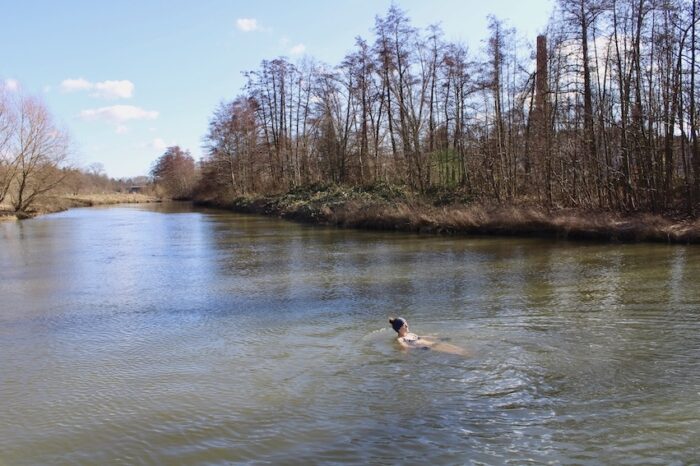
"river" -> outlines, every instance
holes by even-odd
[[[185,203],[78,209],[20,222],[0,223],[0,465],[49,464],[505,464],[685,464],[700,461],[700,247],[577,243],[532,239],[447,237],[355,231],[303,225],[263,217],[194,209]],[[469,357],[400,348],[386,319],[399,315],[408,319],[415,333],[436,335],[469,351]]]

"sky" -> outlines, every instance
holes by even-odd
[[[244,71],[255,69],[262,60],[283,56],[296,60],[308,55],[334,66],[353,46],[357,35],[371,40],[375,16],[386,13],[392,0],[256,1],[222,0],[122,0],[106,1],[0,0],[0,83],[6,91],[41,96],[58,123],[69,131],[75,148],[74,165],[85,168],[100,162],[109,176],[117,178],[145,175],[167,146],[178,145],[190,151],[196,160],[204,155],[203,140],[212,113],[220,102],[233,99],[242,91]],[[474,53],[482,49],[487,33],[487,16],[492,13],[517,29],[518,35],[532,44],[537,34],[543,31],[553,7],[553,0],[394,0],[394,4],[405,10],[417,28],[440,23],[448,41],[465,43]]]

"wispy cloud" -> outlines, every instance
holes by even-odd
[[[258,23],[256,19],[252,18],[238,18],[236,21],[236,26],[240,31],[247,32],[251,32],[258,31],[262,30],[261,26]]]
[[[19,90],[20,86],[19,81],[15,79],[7,78],[9,79],[5,79],[3,85],[4,89],[11,92],[15,92]]]
[[[306,46],[302,43],[299,43],[290,48],[289,53],[292,55],[296,56],[304,54],[306,50]]]
[[[131,120],[152,120],[158,118],[159,114],[157,111],[149,111],[136,106],[126,105],[115,105],[113,106],[103,107],[95,109],[87,109],[80,112],[80,117],[87,121],[97,121],[101,120],[120,125]]]
[[[106,81],[95,83],[94,88],[95,92],[90,95],[106,99],[125,98],[132,98],[134,90],[134,85],[131,81],[125,80],[112,80],[110,81]]]
[[[79,91],[88,90],[92,89],[93,85],[92,83],[82,78],[75,79],[65,79],[60,83],[59,87],[62,92],[74,92]]]
[[[129,131],[127,126],[121,125],[120,125],[115,128],[115,133],[119,135],[125,134]]]
[[[147,147],[159,151],[164,151],[168,146],[168,144],[161,138],[156,138],[151,141],[151,142],[147,144]]]
[[[61,91],[65,93],[83,91],[92,91],[89,96],[107,99],[132,98],[135,86],[130,80],[109,80],[93,83],[81,77],[76,79],[67,79],[61,82],[59,87]]]

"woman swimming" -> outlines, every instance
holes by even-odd
[[[428,337],[422,337],[410,332],[407,321],[404,318],[398,317],[396,318],[390,318],[389,322],[394,330],[398,333],[397,340],[402,347],[407,348],[416,348],[439,351],[452,354],[466,356],[467,352],[462,348],[446,343],[435,341]]]

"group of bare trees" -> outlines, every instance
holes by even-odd
[[[53,190],[62,183],[68,173],[62,166],[69,156],[69,140],[67,134],[54,123],[48,111],[42,102],[35,98],[7,92],[3,92],[0,87],[0,204],[8,202],[15,211],[26,211],[37,199]]]
[[[178,146],[172,146],[167,148],[163,154],[154,164],[151,170],[151,176],[156,185],[161,188],[166,196],[176,200],[187,199],[191,198],[193,189],[196,182],[197,174],[196,168],[194,160],[188,151],[183,150]]]
[[[131,178],[126,178],[116,179],[109,177],[101,163],[94,163],[86,168],[79,168],[67,166],[62,168],[61,171],[64,178],[60,186],[56,187],[52,194],[61,196],[62,195],[74,196],[95,194],[118,193],[126,193],[137,186],[140,192],[144,193],[153,191],[151,180],[147,175]]]
[[[322,182],[369,184],[381,181],[405,184],[422,193],[437,188],[462,189],[475,198],[501,202],[524,201],[553,206],[654,211],[682,210],[695,215],[700,201],[700,164],[696,75],[698,2],[694,0],[559,0],[545,33],[538,40],[536,50],[516,40],[516,33],[496,18],[489,18],[489,37],[481,51],[472,54],[464,45],[445,41],[439,26],[420,30],[412,26],[405,12],[394,6],[375,22],[373,43],[358,37],[354,48],[335,68],[307,59],[295,64],[283,58],[263,62],[259,69],[246,73],[247,83],[240,97],[217,108],[206,137],[208,153],[202,165],[203,190],[218,195],[252,192],[283,191],[299,185]]]
[[[627,210],[664,211],[673,208],[681,208],[693,214],[700,199],[700,155],[697,144],[696,73],[698,2],[681,0],[561,0],[561,21],[552,25],[549,32],[554,41],[552,70],[558,74],[550,82],[553,99],[551,111],[553,146],[553,158],[567,167],[562,191],[575,203]]]

